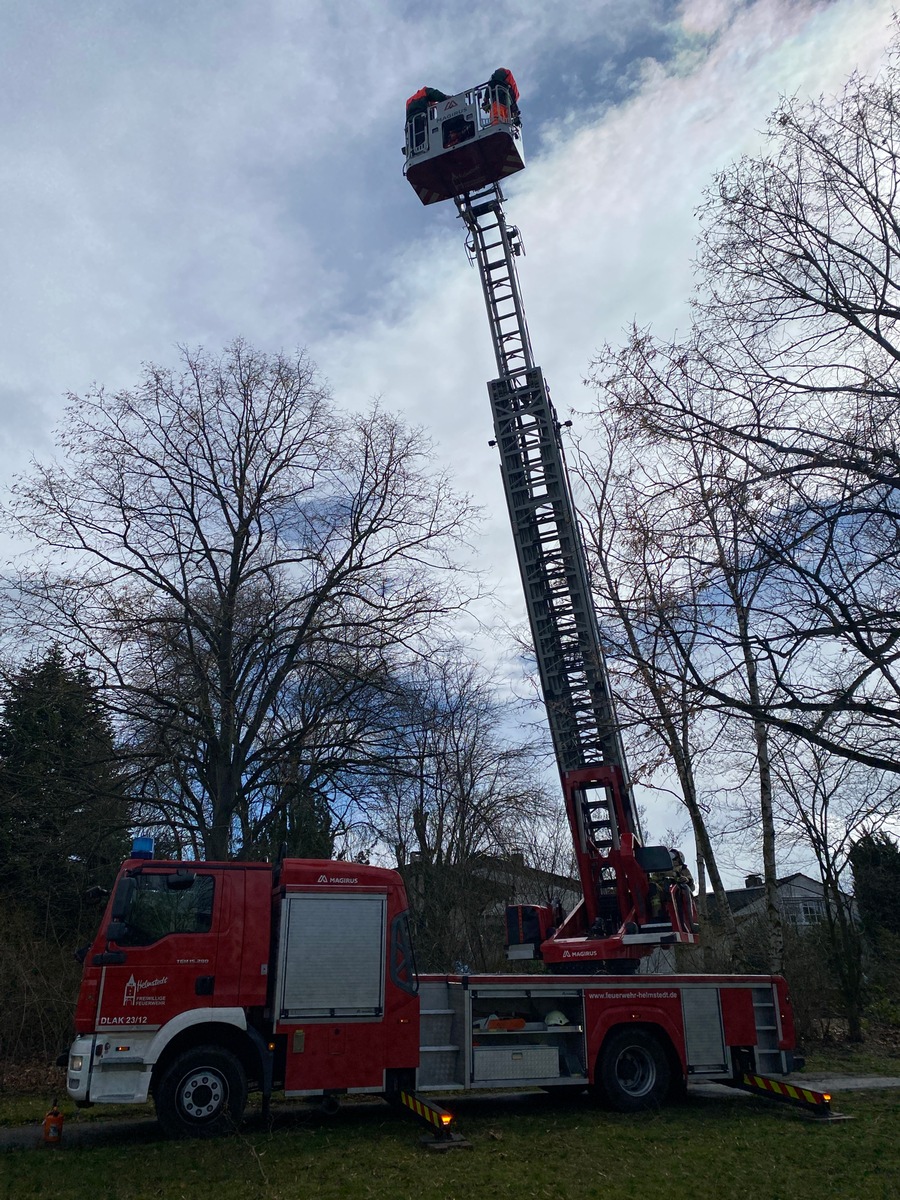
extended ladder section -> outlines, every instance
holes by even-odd
[[[583,903],[549,939],[552,916],[535,909],[532,934],[510,942],[513,956],[539,953],[545,960],[581,970],[592,961],[612,962],[626,968],[663,941],[693,941],[693,907],[681,888],[664,888],[655,909],[651,906],[649,871],[672,868],[664,848],[642,848],[638,817],[632,794],[591,591],[584,549],[565,462],[560,426],[542,371],[535,363],[515,263],[523,248],[518,230],[506,221],[500,184],[496,182],[454,198],[467,232],[467,252],[479,269],[498,373],[488,387],[505,492],[555,754],[561,775],[584,895]]]
[[[535,366],[514,261],[521,248],[516,228],[506,225],[499,186],[495,184],[475,195],[455,198],[469,233],[468,249],[479,265],[499,376],[488,385],[502,474],[554,747],[561,773],[598,763],[617,768],[625,781],[625,759],[614,711],[576,513],[568,479],[558,422],[541,369]],[[626,830],[637,833],[638,823],[627,785],[622,788]],[[615,844],[611,828],[598,841]],[[588,819],[589,834],[595,821]]]
[[[467,251],[478,264],[487,308],[499,377],[512,385],[527,371],[535,367],[514,259],[523,253],[518,228],[507,224],[502,206],[503,196],[498,184],[494,182],[478,191],[455,197],[455,203],[468,232]]]
[[[627,971],[660,943],[696,941],[691,893],[666,847],[643,847],[592,597],[587,564],[565,461],[560,427],[541,368],[535,364],[516,269],[523,248],[518,230],[506,222],[499,180],[522,166],[517,110],[511,93],[497,91],[496,76],[512,79],[503,69],[482,87],[432,104],[425,95],[423,131],[417,141],[415,115],[407,124],[407,177],[425,204],[452,196],[466,228],[466,251],[478,266],[499,376],[488,385],[503,480],[539,672],[583,890],[583,900],[565,920],[550,906],[517,905],[508,913],[507,936],[510,958],[540,957],[560,970],[592,970],[597,963]],[[454,131],[461,118],[466,121],[466,158]],[[502,163],[483,156],[488,145],[512,157]]]

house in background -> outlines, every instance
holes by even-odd
[[[801,930],[805,927],[813,926],[824,920],[827,914],[827,902],[822,882],[801,872],[796,872],[777,881],[779,903],[784,921]],[[725,890],[728,903],[738,925],[751,918],[764,916],[766,907],[764,882],[761,875],[751,874],[746,877],[744,888]],[[708,912],[714,918],[716,910],[716,902],[712,893],[707,893]],[[852,898],[846,895],[847,904],[852,905]]]
[[[717,907],[714,895],[709,891],[706,895],[708,918],[707,925],[701,924],[701,940],[707,954],[699,953],[696,947],[659,947],[639,967],[640,973],[686,973],[734,969],[731,952],[721,934],[721,927],[716,923]],[[778,895],[784,924],[801,936],[824,922],[827,915],[827,902],[822,882],[799,871],[777,881]],[[763,945],[766,910],[764,878],[758,874],[749,874],[743,888],[726,889],[726,896],[744,945],[744,955],[755,945]],[[856,911],[852,896],[844,893],[844,897],[855,921]],[[723,954],[718,961],[707,956]],[[758,929],[753,929],[754,921],[759,923]],[[757,969],[766,970],[761,964]]]

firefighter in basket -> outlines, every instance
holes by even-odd
[[[669,870],[653,872],[649,875],[648,906],[648,923],[660,923],[668,921],[667,905],[671,897],[675,907],[679,922],[685,929],[690,930],[693,924],[693,902],[694,880],[681,852],[670,847],[672,866]]]

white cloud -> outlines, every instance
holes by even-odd
[[[712,34],[723,28],[734,13],[737,6],[736,0],[685,0],[682,9],[682,23],[688,33]]]

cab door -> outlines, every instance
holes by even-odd
[[[161,864],[139,869],[119,880],[106,933],[106,950],[93,956],[94,964],[102,967],[97,1024],[98,1033],[108,1028],[138,1027],[149,1030],[157,1029],[180,1012],[215,1004],[218,931],[225,899],[222,871]]]

